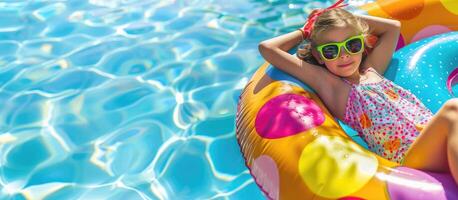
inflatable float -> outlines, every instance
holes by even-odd
[[[257,70],[240,95],[236,115],[236,137],[248,168],[255,181],[268,198],[285,200],[294,199],[391,199],[395,200],[404,199],[429,200],[458,199],[458,188],[450,174],[428,172],[405,167],[381,157],[367,149],[355,133],[332,116],[320,99],[308,86],[266,62]],[[384,76],[415,94],[435,114],[445,101],[453,97],[453,87],[458,71],[458,32],[453,32],[458,29],[458,3],[453,0],[417,0],[413,1],[389,0],[371,3],[358,7],[357,13],[396,19],[402,22],[401,35],[398,42],[398,47]]]

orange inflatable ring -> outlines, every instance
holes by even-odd
[[[399,199],[458,199],[458,189],[450,175],[427,172],[409,168],[388,160],[360,146],[350,138],[314,92],[308,86],[285,81],[275,80],[268,70],[269,63],[265,63],[257,70],[243,90],[237,107],[236,124],[236,136],[247,166],[258,185],[269,199]],[[370,15],[396,19],[402,22],[401,36],[398,44],[398,48],[427,37],[458,29],[458,4],[453,0],[417,0],[411,1],[389,0],[366,4],[360,7],[360,12]]]

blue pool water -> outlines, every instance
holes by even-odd
[[[332,1],[313,1],[237,0],[233,1],[187,0],[176,1],[134,0],[73,0],[69,1],[0,1],[0,114],[0,199],[187,199],[265,199],[245,166],[235,138],[235,110],[240,92],[259,65],[264,62],[257,49],[260,41],[291,31],[302,25],[311,9],[330,5]],[[364,1],[353,1],[356,5]]]

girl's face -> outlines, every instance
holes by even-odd
[[[362,57],[362,52],[352,55],[347,52],[343,46],[341,46],[340,53],[336,59],[328,61],[323,58],[315,47],[312,51],[313,56],[317,59],[320,64],[325,64],[328,70],[332,73],[338,76],[343,77],[349,77],[356,74],[354,73],[359,73],[359,67],[361,63]],[[341,42],[353,36],[356,36],[358,33],[351,29],[351,27],[346,27],[344,28],[335,28],[325,31],[316,42],[317,46],[328,43],[333,42]]]

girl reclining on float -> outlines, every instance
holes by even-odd
[[[312,87],[334,116],[354,129],[368,145],[369,149],[383,157],[409,167],[436,172],[450,172],[458,185],[458,99],[449,99],[435,115],[415,96],[410,92],[382,76],[387,68],[390,62],[397,43],[400,31],[400,21],[370,16],[353,14],[341,8],[342,0],[327,9],[314,10],[309,17],[307,22],[301,29],[261,42],[258,49],[262,55],[269,63]],[[296,57],[286,52],[305,40],[309,43],[298,50]],[[369,50],[367,45],[371,34],[378,37],[377,43]]]

